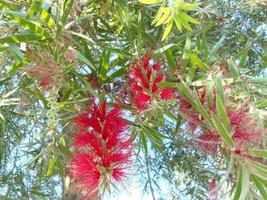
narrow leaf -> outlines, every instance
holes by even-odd
[[[144,4],[157,4],[163,1],[161,0],[137,0],[140,2]]]
[[[267,193],[266,188],[262,183],[258,177],[254,175],[250,176],[252,177],[252,179],[254,182],[256,186],[260,192],[263,198],[263,199],[267,199]]]
[[[168,23],[166,28],[164,32],[162,37],[162,41],[163,41],[167,38],[171,31],[173,26],[173,20],[170,20]]]
[[[196,8],[202,4],[203,3],[187,3],[182,5],[181,6],[180,4],[179,9],[186,10],[192,10]]]
[[[80,53],[77,54],[77,59],[81,62],[87,65],[91,70],[95,71],[96,70],[95,67],[85,56]]]
[[[216,115],[212,112],[211,113],[211,118],[214,126],[218,133],[221,137],[225,143],[231,147],[235,146],[234,145],[234,143],[229,133],[225,127],[219,120]]]
[[[55,164],[56,161],[55,156],[52,156],[50,159],[47,172],[47,176],[51,176],[53,172]]]
[[[249,150],[248,153],[252,156],[256,157],[263,158],[267,159],[267,150]]]

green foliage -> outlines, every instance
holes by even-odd
[[[190,11],[193,10],[198,7],[202,3],[186,3],[182,0],[170,1],[171,2],[165,1],[142,1],[140,0],[141,3],[147,4],[151,4],[163,2],[157,13],[153,21],[152,20],[152,25],[155,25],[155,27],[159,26],[166,23],[166,27],[162,37],[162,41],[166,39],[169,35],[175,23],[178,29],[178,30],[182,32],[183,28],[183,27],[188,30],[192,30],[191,25],[190,27],[189,23],[195,24],[199,24],[199,22],[195,19],[185,13],[186,11]]]
[[[208,190],[211,179],[215,179],[219,183],[215,191],[219,194],[225,193],[222,188],[229,184],[231,192],[227,195],[234,199],[267,199],[266,137],[253,148],[248,148],[245,155],[237,155],[233,152],[237,146],[232,138],[232,129],[226,110],[226,97],[239,103],[239,108],[249,101],[251,111],[259,121],[259,125],[267,127],[266,110],[267,105],[266,54],[266,29],[264,25],[267,13],[261,1],[257,6],[252,6],[245,1],[236,1],[232,0],[192,1],[141,0],[137,1],[115,0],[100,1],[96,0],[75,0],[52,1],[38,0],[0,1],[0,134],[0,199],[69,199],[72,194],[72,183],[68,186],[64,186],[67,182],[66,167],[73,149],[69,149],[74,132],[72,122],[88,102],[88,97],[95,97],[100,100],[107,99],[109,103],[119,105],[126,111],[125,117],[129,122],[131,135],[136,144],[135,150],[141,165],[139,169],[151,168],[151,178],[146,177],[147,171],[139,175],[145,180],[144,188],[150,192],[149,183],[158,189],[157,196],[161,197],[160,182],[164,179],[170,183],[173,198],[208,199]],[[177,95],[174,100],[154,103],[150,109],[129,117],[128,113],[135,113],[126,94],[128,67],[146,53],[150,53],[152,57],[161,61],[166,78],[161,87],[172,87]],[[189,133],[188,122],[189,118],[179,111],[178,95],[183,97],[203,118],[203,128],[218,132],[223,142],[220,148],[227,153],[208,155],[199,150],[199,143],[197,136]],[[54,69],[60,68],[56,86],[47,90],[41,87],[38,78],[31,76],[28,70],[34,66],[45,66]],[[203,105],[197,90],[206,87],[207,105]],[[227,96],[224,91],[229,86],[232,90]],[[207,107],[216,107],[216,112]],[[146,161],[141,161],[146,155]]]

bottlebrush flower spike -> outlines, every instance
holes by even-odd
[[[156,99],[157,101],[170,99],[174,97],[174,92],[172,88],[166,88],[162,89],[158,87],[158,84],[164,81],[165,75],[160,71],[161,65],[158,61],[151,66],[149,62],[152,58],[146,54],[142,60],[132,65],[129,70],[129,77],[128,81],[129,85],[128,90],[131,94],[132,98],[132,104],[139,110],[144,110],[148,108],[152,100]]]
[[[201,135],[200,135],[198,139],[201,140],[198,143],[199,148],[204,152],[216,155],[218,150],[218,145],[221,140],[220,141],[220,136],[218,134],[211,132],[207,132],[209,133],[204,133]]]
[[[208,189],[208,191],[210,195],[210,200],[216,200],[217,198],[217,191],[214,191],[217,186],[216,180],[214,179],[213,178]]]
[[[258,124],[257,124],[255,120],[253,120],[248,112],[246,112],[244,108],[242,108],[236,111],[229,110],[227,113],[230,123],[233,128],[233,133],[232,137],[236,144],[239,145],[243,145],[255,142],[255,140],[259,139],[264,135],[264,131],[260,129]]]
[[[198,113],[195,111],[190,103],[182,97],[180,95],[179,99],[180,101],[180,105],[179,110],[189,118],[189,120],[188,124],[192,131],[193,134],[200,123],[201,123],[204,118]]]
[[[54,67],[42,65],[37,65],[26,69],[26,72],[30,75],[35,79],[36,79],[38,84],[40,88],[44,90],[48,90],[59,83],[60,77],[59,79],[60,69],[59,67]]]
[[[117,181],[121,181],[125,178],[128,168],[129,170],[132,153],[132,142],[129,135],[127,133],[128,124],[121,116],[122,111],[118,106],[114,106],[110,111],[107,110],[105,102],[98,106],[94,103],[93,103],[92,107],[86,109],[86,111],[75,119],[76,128],[82,132],[74,136],[74,147],[78,148],[78,153],[73,153],[73,158],[69,166],[70,176],[76,180],[76,189],[87,197],[97,196],[101,190],[102,191],[109,190],[111,184]]]

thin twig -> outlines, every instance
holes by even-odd
[[[149,168],[148,163],[148,159],[146,154],[145,156],[146,168],[148,177],[148,181],[150,189],[152,195],[152,199],[155,200],[154,190],[153,189],[151,179]]]

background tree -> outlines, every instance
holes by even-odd
[[[266,52],[266,1],[238,1],[234,0],[188,1],[142,0],[138,1],[60,0],[56,1],[34,0],[8,1],[2,0],[0,4],[0,26],[1,30],[0,45],[1,63],[0,84],[0,139],[1,143],[0,154],[0,199],[80,199],[84,192],[77,196],[75,192],[75,179],[70,178],[68,167],[76,149],[73,145],[73,137],[79,133],[73,123],[75,118],[83,113],[85,108],[92,106],[90,98],[100,102],[107,101],[108,109],[117,104],[124,110],[123,116],[129,125],[129,132],[134,143],[132,163],[139,171],[142,187],[155,198],[179,199],[185,196],[191,199],[227,198],[240,199],[267,199],[266,134]],[[237,129],[236,117],[227,110],[240,111],[241,128],[238,136],[232,132]],[[172,197],[165,197],[159,189],[162,183],[169,183]],[[205,134],[209,129],[216,133],[209,137]],[[246,124],[250,124],[253,129],[248,133],[245,129],[249,130]],[[243,140],[256,142],[251,144]],[[100,190],[101,197],[104,191]]]

